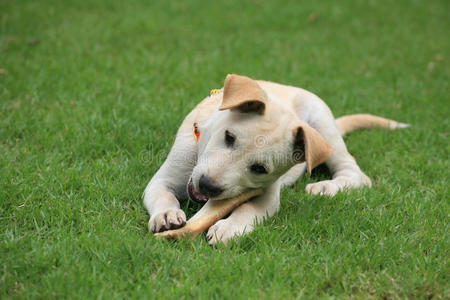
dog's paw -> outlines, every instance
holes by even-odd
[[[239,236],[249,232],[253,230],[253,226],[249,225],[243,226],[245,225],[237,224],[232,222],[227,219],[218,220],[214,225],[209,228],[207,235],[208,240],[210,245],[215,245],[219,243],[227,244],[230,240],[237,236]]]
[[[326,180],[315,183],[309,184],[306,186],[305,191],[310,194],[319,195],[334,196],[341,190],[352,188],[356,188],[360,187],[365,186],[371,187],[371,182],[370,178],[365,175],[365,174],[361,172],[360,176],[357,180],[345,177],[341,177],[331,180]]]
[[[371,180],[366,174],[362,173],[362,185],[371,188],[372,186]]]
[[[317,195],[335,196],[337,193],[340,189],[339,185],[332,180],[324,180],[326,181],[321,181],[316,183],[308,184],[305,189],[306,192],[310,194]]]
[[[149,230],[154,233],[164,231],[171,229],[176,229],[181,227],[185,225],[186,221],[186,216],[184,212],[180,209],[171,209],[164,212],[153,215],[151,217],[148,224]]]

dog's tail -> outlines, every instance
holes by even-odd
[[[384,128],[393,130],[395,129],[411,127],[409,124],[403,123],[381,117],[368,114],[355,114],[353,115],[343,116],[335,120],[342,136],[359,129],[370,128]]]

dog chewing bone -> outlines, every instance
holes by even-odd
[[[237,207],[243,203],[256,196],[261,195],[263,191],[260,189],[255,189],[233,198],[219,201],[209,201],[188,221],[184,227],[178,229],[155,233],[155,237],[164,237],[172,239],[174,238],[179,239],[187,235],[188,235],[192,238],[205,231],[215,223],[233,211]]]
[[[378,127],[391,129],[404,128],[409,125],[367,114],[350,115],[335,119],[329,108],[319,97],[304,89],[255,79],[230,73],[225,79],[223,87],[210,93],[186,116],[179,129],[172,148],[165,161],[146,187],[144,194],[144,204],[149,214],[148,228],[153,233],[178,228],[186,223],[185,213],[180,209],[179,199],[189,199],[201,203],[208,203],[203,216],[214,203],[235,197],[255,188],[264,189],[262,194],[235,208],[227,218],[219,220],[209,227],[207,237],[210,244],[225,243],[237,236],[246,234],[254,230],[255,225],[274,215],[280,209],[280,191],[283,186],[292,186],[303,173],[311,174],[312,169],[325,162],[332,174],[332,178],[308,184],[305,189],[306,193],[333,196],[339,192],[371,185],[371,181],[360,168],[354,158],[348,151],[342,136],[357,129]],[[171,232],[161,235],[176,236]],[[192,230],[187,227],[181,232]],[[201,225],[206,229],[209,225]]]

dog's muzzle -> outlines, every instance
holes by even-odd
[[[188,187],[187,187],[189,198],[193,201],[202,204],[206,203],[209,199],[209,198],[201,193],[195,189],[192,179],[189,182]]]

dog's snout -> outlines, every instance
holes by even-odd
[[[199,181],[199,189],[200,193],[201,193],[208,197],[215,197],[220,195],[223,191],[223,190],[219,185],[215,183],[208,177],[204,175],[202,175]]]

